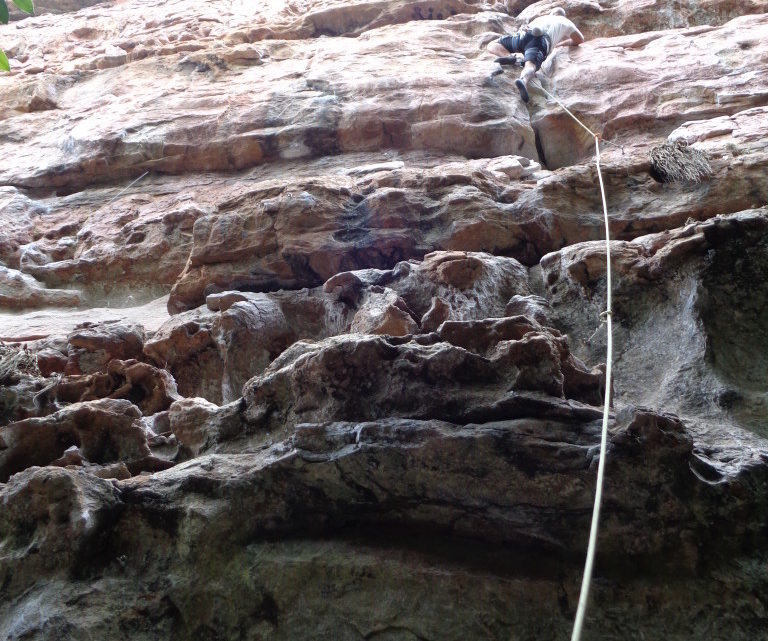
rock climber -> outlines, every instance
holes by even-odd
[[[487,51],[499,57],[495,61],[501,64],[518,64],[515,54],[523,54],[524,66],[520,78],[514,82],[524,102],[529,102],[528,84],[545,59],[554,47],[560,44],[578,45],[584,42],[584,36],[574,24],[565,15],[565,11],[558,7],[546,15],[537,17],[526,26],[522,27],[515,35],[505,35],[487,45]],[[501,73],[501,69],[493,74]]]

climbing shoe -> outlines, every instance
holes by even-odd
[[[514,55],[510,56],[497,58],[493,61],[501,65],[523,66],[520,61],[518,57]]]
[[[519,91],[522,99],[525,103],[529,102],[529,95],[525,84],[522,79],[515,80],[515,84]]]

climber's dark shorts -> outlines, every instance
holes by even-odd
[[[519,33],[512,36],[507,35],[499,38],[498,42],[507,49],[511,53],[522,53],[526,62],[533,62],[536,66],[536,71],[540,69],[541,65],[546,58],[549,52],[548,39],[544,36],[537,37],[527,33],[521,38]]]

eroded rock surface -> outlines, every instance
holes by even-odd
[[[55,290],[47,288],[30,275],[19,271],[0,266],[0,304],[7,310],[17,310],[26,308],[47,307],[76,307],[82,303],[82,298],[78,291]]]
[[[0,638],[25,639],[436,641],[567,639],[574,617],[592,508],[606,377],[604,225],[593,140],[542,87],[602,137],[601,162],[612,235],[614,355],[604,503],[586,636],[607,639],[754,641],[767,630],[768,380],[768,246],[768,89],[765,78],[768,18],[762,2],[635,0],[562,3],[588,40],[550,53],[525,105],[519,99],[512,69],[500,76],[485,44],[555,7],[551,0],[305,0],[221,3],[40,0],[36,18],[14,14],[1,39],[13,67],[0,81],[0,374]],[[712,171],[700,182],[659,182],[648,152],[667,141],[703,152]]]
[[[512,297],[529,294],[526,269],[517,260],[476,252],[433,252],[422,261],[403,261],[390,270],[371,269],[339,273],[317,288],[299,290],[255,293],[230,291],[207,295],[206,306],[173,315],[146,344],[145,353],[157,364],[169,368],[179,383],[181,393],[187,396],[200,396],[214,402],[230,402],[241,396],[243,384],[262,371],[289,346],[301,339],[318,340],[344,333],[362,333],[400,336],[432,332],[445,320],[471,320],[505,315],[505,305]]]
[[[763,300],[766,264],[765,232],[768,227],[768,212],[761,208],[710,220],[612,245],[613,263],[618,274],[615,291],[617,318],[617,392],[623,399],[664,407],[695,419],[690,429],[701,429],[704,449],[722,441],[721,432],[748,430],[765,438],[767,431],[763,418],[767,400],[762,382],[765,318]],[[581,336],[585,360],[604,350],[605,332],[595,331],[595,319],[604,303],[605,253],[604,244],[587,242],[547,256],[542,261],[542,272],[559,324],[567,326],[571,336]],[[745,451],[739,455],[749,458],[755,442],[743,434]],[[726,464],[733,451],[718,453]],[[658,323],[664,324],[664,334],[658,334]]]
[[[115,401],[105,399],[89,403],[75,404],[45,418],[32,418],[0,428],[0,439],[2,443],[2,459],[0,463],[0,481],[6,482],[10,476],[31,466],[48,465],[60,461],[65,465],[75,456],[64,457],[65,453],[72,446],[78,447],[77,458],[94,463],[110,463],[123,460],[132,461],[150,456],[145,433],[136,420],[141,416],[140,411],[128,401]]]

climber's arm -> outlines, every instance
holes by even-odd
[[[570,37],[571,41],[569,44],[577,46],[585,41],[583,34],[579,30],[579,29],[574,26],[574,30]]]
[[[559,41],[555,46],[563,45],[572,46],[577,46],[584,42],[585,38],[578,28],[569,20],[563,19],[567,28],[565,32],[560,37]]]

